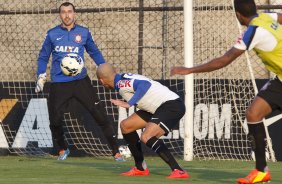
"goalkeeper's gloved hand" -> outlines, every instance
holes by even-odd
[[[44,90],[43,89],[45,83],[47,79],[46,78],[46,73],[42,73],[44,74],[40,74],[38,77],[37,83],[35,89],[35,93],[38,93]]]

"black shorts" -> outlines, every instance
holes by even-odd
[[[80,80],[68,82],[51,83],[50,88],[48,104],[50,124],[52,126],[63,126],[63,117],[64,113],[70,110],[75,110],[75,107],[70,107],[70,100],[75,99],[84,106],[87,110],[92,116],[98,124],[111,123],[108,118],[105,112],[105,108],[101,104],[97,94],[96,94],[91,82],[90,78],[88,76]]]
[[[146,111],[142,110],[138,110],[136,113],[137,115],[147,122],[152,122],[158,124],[165,131],[165,135],[166,135],[179,123],[180,119],[184,116],[185,112],[185,106],[183,101],[179,98],[175,100],[171,100],[164,103],[159,107],[157,109],[154,114],[152,114]]]
[[[257,95],[258,96],[262,98],[271,106],[272,110],[276,110],[278,109],[282,110],[282,82],[277,78],[269,80],[263,87],[262,87]]]

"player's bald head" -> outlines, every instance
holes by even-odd
[[[116,73],[114,69],[111,64],[107,63],[106,63],[99,65],[97,69],[97,77],[100,79],[108,79],[114,76],[115,76]]]

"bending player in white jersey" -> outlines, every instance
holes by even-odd
[[[162,135],[167,135],[172,128],[177,125],[185,113],[185,106],[183,102],[176,93],[172,92],[166,87],[157,82],[140,75],[132,74],[117,74],[114,69],[109,63],[98,65],[97,74],[99,80],[105,87],[117,90],[119,93],[126,101],[116,100],[111,100],[113,104],[121,107],[128,108],[136,104],[139,110],[120,123],[121,130],[135,161],[135,166],[127,172],[120,174],[124,176],[130,176],[139,175],[144,176],[149,175],[149,170],[146,165],[141,147],[141,142],[136,130],[145,128],[141,136],[141,141],[144,143],[161,157],[170,167],[172,171],[168,178],[187,178],[189,177],[188,173],[181,168],[166,146],[160,138]]]

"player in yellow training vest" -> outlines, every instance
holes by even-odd
[[[277,78],[269,80],[259,92],[247,110],[246,115],[249,131],[248,137],[252,144],[252,148],[255,153],[256,161],[256,167],[244,178],[240,178],[236,181],[240,184],[250,184],[271,181],[270,173],[266,163],[265,149],[266,145],[265,141],[266,137],[265,128],[262,119],[276,109],[281,110],[282,108],[282,28],[280,24],[282,24],[282,14],[276,13],[267,13],[257,14],[256,6],[254,0],[234,0],[235,13],[241,25],[247,26],[247,29],[243,35],[238,39],[236,44],[222,56],[214,59],[204,64],[190,68],[182,67],[173,67],[171,70],[171,75],[179,74],[184,75],[195,73],[210,72],[224,67],[228,65],[247,50],[251,50],[254,49],[265,65],[266,69],[276,74]]]

